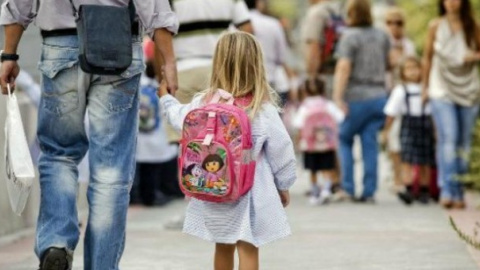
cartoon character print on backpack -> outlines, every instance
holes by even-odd
[[[216,195],[223,195],[227,190],[226,167],[226,151],[217,145],[207,146],[192,141],[188,146],[186,153],[186,160],[188,161],[182,169],[182,183],[189,191],[194,192],[210,193]]]
[[[225,181],[220,178],[218,174],[219,172],[225,165],[224,159],[220,155],[216,154],[209,154],[203,162],[202,167],[206,172],[206,179],[207,187],[210,188],[225,192],[226,188],[225,185]]]

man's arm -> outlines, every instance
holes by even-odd
[[[154,33],[154,38],[155,44],[156,54],[155,58],[156,66],[162,68],[162,74],[156,74],[166,80],[168,87],[169,92],[173,95],[178,88],[178,84],[176,63],[174,51],[173,46],[173,34],[166,29],[162,28],[163,29],[156,29]]]
[[[318,72],[321,65],[321,43],[317,41],[311,41],[307,43],[308,58],[307,56],[307,74],[310,79],[314,79],[317,75]]]
[[[9,25],[5,25],[4,30],[4,39],[5,41],[3,51],[7,54],[16,54],[17,52],[18,45],[24,31],[24,27],[19,24],[11,24]],[[15,87],[15,80],[18,75],[20,70],[17,61],[6,60],[1,64],[0,73],[0,83],[2,90],[2,94],[8,94],[7,83],[11,85],[12,91]]]

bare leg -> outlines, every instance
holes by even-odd
[[[394,183],[396,188],[403,186],[404,183],[402,177],[402,165],[400,153],[396,152],[390,152],[390,159],[391,159],[394,176]]]
[[[420,184],[423,186],[429,186],[430,181],[431,177],[431,170],[430,166],[420,166]]]
[[[239,257],[239,270],[258,270],[259,268],[259,252],[258,248],[249,243],[240,241],[237,244],[238,251]]]
[[[217,270],[233,270],[234,266],[234,254],[236,247],[236,245],[225,244],[221,244],[217,243],[216,246],[215,250],[214,265],[214,269]]]
[[[412,165],[407,163],[403,163],[402,165],[402,169],[403,183],[406,187],[413,184],[413,178],[414,176],[413,171],[413,167]]]

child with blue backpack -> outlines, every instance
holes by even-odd
[[[288,190],[296,180],[296,162],[292,142],[281,120],[277,103],[278,97],[267,83],[261,47],[252,35],[240,32],[224,34],[216,46],[210,88],[198,96],[189,104],[182,105],[168,93],[164,82],[159,89],[161,107],[172,126],[179,130],[183,130],[179,162],[180,168],[180,185],[187,196],[192,197],[187,210],[184,226],[185,233],[216,243],[214,262],[215,269],[234,269],[234,251],[238,249],[240,269],[259,269],[258,247],[290,235],[291,231],[284,208],[289,204],[290,198]]]

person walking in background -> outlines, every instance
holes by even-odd
[[[403,177],[404,189],[398,192],[398,196],[404,203],[408,205],[412,203],[414,199],[413,191],[414,173],[414,166],[419,166],[420,190],[418,200],[425,205],[430,201],[429,186],[431,175],[431,168],[435,165],[434,132],[433,122],[430,115],[430,105],[422,103],[421,93],[422,71],[420,60],[414,57],[409,57],[404,60],[400,68],[402,83],[396,86],[390,96],[384,111],[387,116],[385,127],[388,132],[396,118],[402,117],[401,128],[401,159],[403,163],[403,168],[402,173]]]
[[[169,144],[165,129],[165,122],[161,115],[160,107],[158,102],[157,91],[158,85],[154,65],[154,42],[147,39],[144,43],[144,53],[146,65],[146,69],[141,78],[139,92],[139,132],[137,140],[136,159],[136,176],[131,192],[131,205],[140,202],[147,206],[163,206],[175,198],[184,197],[178,184],[178,171],[177,160],[178,146],[174,144]]]
[[[288,46],[285,33],[279,21],[273,17],[268,16],[261,13],[258,8],[265,5],[265,0],[245,0],[246,3],[250,11],[251,21],[254,33],[254,34],[260,43],[264,52],[264,59],[267,72],[267,79],[272,88],[278,92],[281,99],[281,104],[282,108],[286,104],[289,94],[289,87],[286,88],[287,92],[279,92],[280,89],[275,85],[277,74],[277,68],[282,67],[287,74],[289,74],[289,68],[286,63],[286,59],[288,51]]]
[[[364,169],[363,182],[364,186],[362,195],[358,198],[358,202],[374,202],[374,197],[377,187],[377,171],[378,153],[377,134],[383,125],[385,117],[383,113],[383,109],[386,102],[386,73],[389,68],[390,41],[388,35],[382,31],[371,26],[373,22],[369,0],[348,0],[347,5],[347,22],[349,27],[342,36],[339,44],[337,53],[338,61],[335,72],[334,102],[347,114],[345,120],[340,127],[340,151],[342,174],[342,185],[349,198],[355,196],[353,147],[354,137],[359,134],[361,140]]]
[[[317,78],[312,89],[312,82],[306,81],[300,90],[306,98],[302,102],[296,115],[293,121],[294,127],[300,130],[300,141],[299,146],[303,153],[304,168],[310,172],[310,176],[312,188],[310,194],[310,205],[316,205],[328,202],[332,193],[332,188],[338,178],[336,172],[337,157],[336,153],[338,145],[338,123],[342,122],[344,118],[344,113],[332,102],[325,97],[325,90],[323,81]],[[318,184],[317,173],[322,173],[323,183],[321,189]]]
[[[34,19],[43,36],[42,53],[39,68],[42,73],[42,95],[39,106],[37,135],[42,151],[39,162],[41,196],[36,236],[35,251],[40,261],[40,270],[59,270],[72,269],[73,253],[78,243],[80,234],[76,203],[78,184],[78,164],[89,150],[90,180],[87,194],[89,202],[89,215],[85,238],[84,257],[84,269],[119,269],[119,264],[125,245],[125,232],[130,186],[133,180],[135,164],[135,146],[138,129],[138,84],[143,67],[140,26],[137,18],[133,24],[132,34],[133,60],[129,68],[121,74],[108,76],[86,73],[79,67],[79,39],[77,35],[75,10],[90,1],[51,1],[5,0],[2,6],[0,21],[5,30],[4,49],[1,55],[0,81],[3,94],[7,95],[7,84],[14,86],[19,72],[17,49],[24,30]],[[178,22],[167,0],[133,0],[137,13],[147,33],[153,35],[164,60],[165,77],[170,91],[175,91],[177,87],[176,68],[172,45],[172,35],[177,32]],[[98,5],[128,6],[129,1],[106,1]],[[87,110],[89,116],[90,128],[88,138],[85,130],[84,121]]]
[[[311,1],[312,6],[308,9],[307,14],[302,27],[302,42],[304,46],[306,71],[307,71],[307,76],[311,82],[314,82],[316,77],[320,76],[326,83],[326,95],[330,97],[333,89],[333,82],[336,60],[334,54],[341,36],[345,27],[344,4],[345,0],[321,0],[319,1]]]
[[[395,7],[390,7],[385,14],[385,21],[387,32],[389,33],[392,46],[392,56],[391,63],[393,67],[392,71],[388,73],[387,82],[387,90],[390,91],[402,81],[399,68],[399,64],[407,57],[411,57],[416,55],[415,47],[413,43],[409,38],[405,36],[405,31],[406,17],[404,12],[401,8]],[[387,150],[392,163],[393,171],[394,184],[393,188],[394,192],[402,191],[404,186],[401,173],[402,162],[400,153],[401,151],[400,142],[401,114],[395,118],[388,132],[382,134],[386,141]]]
[[[249,115],[254,143],[251,155],[256,158],[256,165],[253,188],[235,202],[210,202],[192,198],[188,208],[184,228],[184,232],[208,241],[216,242],[214,265],[214,269],[234,269],[234,251],[238,249],[240,270],[259,270],[259,257],[258,248],[268,243],[288,236],[291,232],[284,209],[289,203],[289,189],[296,180],[296,164],[292,141],[281,121],[277,104],[277,95],[267,82],[262,49],[253,36],[246,33],[238,32],[223,35],[219,41],[215,53],[211,83],[205,94],[197,97],[190,104],[182,105],[168,93],[163,83],[159,92],[162,109],[173,126],[180,130],[187,113],[207,103],[219,89],[223,89],[237,99],[248,100],[244,107]]]
[[[423,86],[423,94],[424,100],[430,99],[435,126],[437,133],[437,162],[439,173],[439,182],[441,189],[441,204],[447,208],[465,208],[463,187],[457,177],[468,171],[468,159],[470,151],[472,132],[475,120],[478,114],[478,107],[480,95],[480,78],[477,65],[480,61],[480,28],[476,20],[469,0],[439,0],[439,17],[431,21],[424,52],[425,74]]]

